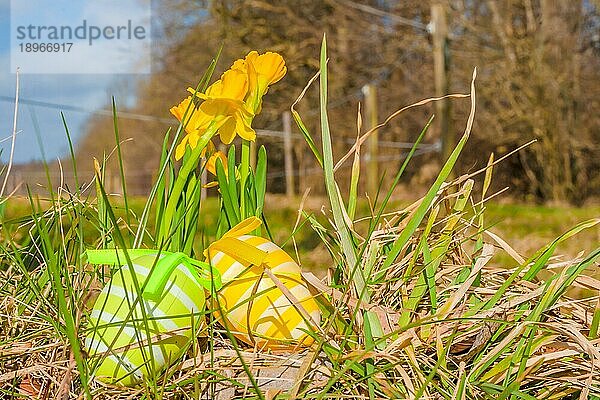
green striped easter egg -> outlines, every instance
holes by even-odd
[[[95,302],[88,319],[88,333],[86,337],[85,344],[96,379],[108,383],[129,386],[134,385],[146,378],[155,377],[182,355],[190,343],[194,333],[202,329],[204,321],[206,283],[189,264],[173,253],[163,253],[158,263],[155,255],[143,255],[132,260],[132,268],[127,265],[118,268]]]

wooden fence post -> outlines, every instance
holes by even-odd
[[[447,17],[445,5],[440,2],[434,2],[431,6],[431,30],[433,45],[434,75],[435,91],[436,97],[440,97],[449,93],[449,80],[448,76],[449,62],[448,33]],[[450,106],[448,98],[435,103],[437,125],[439,128],[439,132],[441,144],[441,153],[442,163],[444,163],[454,148],[455,144],[455,138],[450,126]]]
[[[380,178],[378,171],[378,133],[376,130],[368,137],[367,142],[366,163],[367,161],[367,194],[373,198],[377,192]],[[365,98],[365,112],[368,131],[377,125],[378,121],[377,99],[376,86],[371,84],[363,86],[362,90]]]
[[[291,116],[289,111],[285,111],[282,116],[283,121],[284,151],[285,183],[286,181],[286,196],[289,198],[293,198],[295,194],[295,188],[293,164],[293,156],[292,133]]]
[[[200,179],[201,181],[201,201],[203,201],[207,198],[207,194],[208,194],[206,186],[208,179],[207,169],[205,167],[202,171]]]

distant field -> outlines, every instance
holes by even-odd
[[[505,204],[489,203],[487,207],[485,224],[495,233],[499,235],[524,257],[530,255],[538,249],[578,223],[588,219],[600,217],[600,206],[579,208],[571,207],[558,207],[518,204]],[[297,217],[297,210],[300,202],[300,198],[290,201],[279,195],[272,195],[267,198],[265,211],[271,232],[276,242],[283,245],[293,254],[294,250],[290,236]],[[321,272],[330,262],[329,255],[317,236],[307,224],[297,231],[295,237],[300,259],[305,268]],[[568,257],[574,257],[581,251],[589,252],[600,244],[600,228],[593,228],[583,232],[560,246],[556,253]],[[215,200],[205,202],[200,222],[201,226],[201,234],[210,237],[214,234],[216,222],[214,218],[218,205]],[[5,222],[26,215],[29,207],[27,200],[10,200],[6,208]],[[324,199],[312,198],[305,205],[304,210],[315,215],[321,223],[327,223],[320,207],[326,203]],[[495,258],[496,263],[508,267],[512,267],[512,259],[507,255],[500,253]],[[145,199],[137,198],[130,205],[136,214],[140,215]],[[389,210],[399,210],[406,204],[392,204]],[[366,204],[362,204],[363,209],[356,215],[364,215]],[[202,237],[198,237],[198,246],[201,246]]]
[[[520,204],[503,204],[491,203],[487,205],[485,225],[500,236],[522,255],[528,256],[578,223],[593,218],[600,218],[600,206],[579,208],[571,207],[556,207]],[[295,208],[289,208],[289,202],[285,208],[280,205],[286,203],[283,198],[274,198],[267,213],[275,238],[284,239],[289,235],[287,225],[292,226],[297,214]],[[556,254],[574,258],[581,251],[589,252],[600,245],[600,228],[596,227],[582,232],[577,236],[559,246]],[[311,240],[304,235],[300,234],[302,246],[300,255],[304,265],[310,268],[319,268],[319,263],[328,262],[328,256],[324,248],[310,248]],[[503,254],[498,254],[495,259],[496,263],[509,267],[513,266],[510,256]],[[307,210],[322,216],[319,203],[313,198]],[[392,210],[402,209],[402,205],[397,204]],[[315,237],[314,243],[319,243]],[[320,204],[325,204],[324,199]]]
[[[493,225],[492,231],[502,236],[514,248],[522,254],[529,255],[567,230],[580,222],[594,218],[600,218],[600,206],[582,208],[538,206],[532,205],[507,205],[489,204],[488,209],[488,223]],[[560,254],[571,257],[575,257],[581,251],[589,252],[600,245],[600,228],[596,227],[585,231],[558,247],[556,254]]]

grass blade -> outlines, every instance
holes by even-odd
[[[117,153],[117,157],[119,165],[119,171],[121,182],[121,188],[123,193],[123,197],[126,214],[126,220],[129,226],[130,224],[130,212],[128,199],[127,192],[127,188],[124,170],[123,162],[123,158],[121,148],[120,133],[119,133],[117,113],[116,102],[114,96],[111,98],[113,118],[113,123],[115,138]]]
[[[394,262],[410,238],[414,233],[422,221],[433,202],[444,181],[448,178],[457,160],[469,137],[473,123],[475,110],[475,86],[476,70],[474,70],[471,85],[471,108],[465,131],[459,142],[444,165],[438,176],[409,222],[394,243],[387,256],[383,264],[384,269],[391,266]]]

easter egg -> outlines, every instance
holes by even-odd
[[[250,235],[239,235],[236,239],[268,254],[268,265],[255,265],[231,251],[209,251],[210,264],[220,272],[223,286],[218,293],[219,306],[222,310],[215,313],[216,318],[223,317],[222,321],[236,338],[260,348],[284,348],[312,344],[313,338],[306,333],[314,330],[314,326],[320,323],[320,309],[302,278],[299,265],[282,249],[267,239]],[[267,268],[292,294],[291,300],[263,270]],[[292,298],[310,315],[310,320],[304,316],[292,302]]]
[[[156,255],[146,255],[132,259],[132,269],[127,265],[118,268],[95,302],[88,319],[88,332],[86,336],[85,344],[96,379],[109,383],[130,386],[138,383],[145,378],[157,376],[163,369],[181,356],[191,342],[192,336],[201,329],[204,322],[205,298],[204,289],[187,266],[182,263],[173,265],[165,280],[164,287],[159,294],[151,299],[144,295],[138,296],[146,288],[148,278],[156,262]]]

